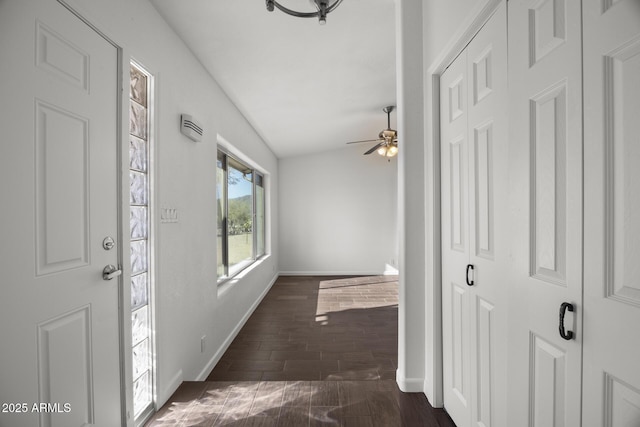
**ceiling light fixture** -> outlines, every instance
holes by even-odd
[[[390,128],[390,113],[396,108],[393,106],[388,106],[382,109],[387,115],[387,128],[381,131],[378,136],[378,139],[374,140],[352,141],[346,143],[349,144],[367,142],[376,142],[378,143],[364,153],[365,156],[375,152],[384,157],[390,158],[396,156],[398,153],[398,134],[396,130]]]
[[[332,4],[330,0],[309,0],[316,7],[317,11],[315,12],[300,12],[289,9],[283,6],[274,0],[266,0],[266,7],[269,12],[272,12],[276,8],[283,12],[296,17],[309,18],[318,17],[319,23],[322,25],[326,24],[326,16],[338,7],[343,0],[334,0]]]

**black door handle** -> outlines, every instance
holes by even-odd
[[[565,302],[561,304],[559,311],[559,332],[561,337],[566,340],[571,340],[573,337],[573,331],[565,331],[564,322],[564,317],[567,310],[573,313],[574,309],[573,304]]]
[[[472,279],[470,282],[469,277],[469,270],[473,271],[474,270],[474,266],[472,264],[468,264],[467,266],[466,273],[466,283],[468,286],[472,286],[474,285],[474,281]]]

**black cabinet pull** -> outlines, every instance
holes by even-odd
[[[564,322],[564,317],[567,310],[573,313],[574,309],[573,304],[565,302],[561,304],[559,311],[559,332],[561,337],[566,340],[571,340],[573,337],[573,331],[565,331]]]
[[[467,266],[466,273],[466,283],[468,286],[472,286],[474,285],[474,281],[472,279],[470,282],[469,277],[469,273],[470,269],[472,271],[474,270],[474,266],[472,264],[468,264]]]

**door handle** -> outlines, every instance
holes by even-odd
[[[466,270],[466,284],[469,286],[473,286],[474,284],[474,280],[469,280],[469,273],[470,269],[473,273],[474,267],[472,264],[468,264]]]
[[[564,317],[567,310],[573,313],[574,309],[573,304],[565,302],[561,304],[559,311],[559,332],[561,337],[566,340],[571,340],[573,337],[573,331],[565,331],[564,322]]]
[[[109,264],[103,269],[102,274],[103,280],[111,280],[116,277],[121,275],[122,274],[122,270],[118,268],[113,265]]]

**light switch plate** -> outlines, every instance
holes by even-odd
[[[161,207],[160,219],[161,223],[177,223],[178,221],[178,212],[177,208],[169,208],[163,207],[162,209]]]

